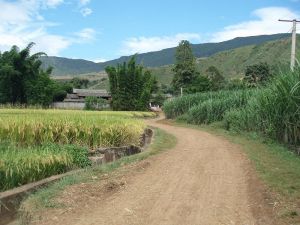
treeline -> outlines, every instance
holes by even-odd
[[[52,102],[59,101],[63,101],[67,94],[68,93],[72,93],[73,88],[87,88],[90,84],[89,80],[77,78],[76,77],[69,81],[56,81],[51,79],[50,76],[52,72],[52,68],[44,69],[42,67],[41,56],[45,55],[45,53],[36,53],[31,55],[30,52],[35,43],[30,43],[28,46],[20,50],[17,46],[13,46],[10,50],[2,53],[0,51],[0,104],[10,104],[14,105],[18,104],[23,105],[39,105],[47,108]]]
[[[30,43],[27,47],[21,50],[16,46],[14,46],[8,51],[0,53],[0,104],[14,104],[47,106],[54,101],[64,99],[65,96],[70,87],[54,81],[49,78],[52,71],[52,67],[45,70],[41,69],[42,62],[38,59],[45,54],[40,52],[32,55],[30,55],[30,51],[34,44],[35,43]]]
[[[274,72],[274,68],[272,68],[266,63],[262,62],[258,64],[252,65],[247,66],[245,70],[244,77],[240,79],[226,79],[221,73],[216,66],[210,66],[204,73],[200,73],[196,65],[196,59],[193,54],[191,46],[188,41],[181,41],[176,49],[175,60],[175,64],[172,70],[174,75],[171,85],[171,87],[163,86],[163,91],[166,93],[172,93],[178,95],[182,89],[184,94],[189,94],[201,92],[238,89],[256,86],[259,84],[263,84],[267,82],[272,76]]]

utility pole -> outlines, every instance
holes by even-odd
[[[300,22],[300,21],[296,20],[297,19],[291,20],[280,20],[282,19],[278,20],[281,22],[291,22],[293,23],[292,34],[292,41],[291,54],[291,58],[290,67],[293,72],[294,70],[296,55],[296,24]]]
[[[181,98],[183,95],[183,90],[182,86],[180,90],[181,92]]]

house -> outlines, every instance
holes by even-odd
[[[63,102],[54,102],[52,105],[53,108],[70,109],[83,109],[85,106],[85,98],[88,97],[93,97],[102,98],[107,100],[111,100],[111,95],[108,91],[104,89],[100,90],[84,89],[76,89],[74,88],[72,93],[67,95]]]
[[[81,99],[85,99],[87,97],[93,97],[102,98],[108,100],[112,99],[111,98],[110,92],[109,94],[108,91],[104,89],[95,90],[89,89],[73,89],[73,93],[71,94],[69,94],[70,99],[75,98]],[[67,98],[65,99],[68,99],[68,95]]]

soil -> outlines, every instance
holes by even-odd
[[[280,224],[275,218],[273,210],[273,203],[265,187],[258,178],[251,164],[242,151],[240,146],[231,143],[223,138],[202,131],[186,128],[173,126],[167,123],[160,123],[155,120],[149,120],[148,124],[162,129],[176,136],[179,141],[174,148],[134,164],[124,166],[111,174],[96,178],[96,182],[79,184],[68,187],[56,200],[66,206],[59,209],[50,209],[36,214],[32,224],[47,225],[55,225],[59,224],[68,225],[173,225],[271,225]]]

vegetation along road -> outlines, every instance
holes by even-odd
[[[84,184],[74,185],[66,189],[59,198],[67,209],[58,213],[56,209],[45,212],[39,217],[43,220],[36,223],[41,224],[68,224],[88,225],[96,224],[125,225],[159,224],[180,225],[184,224],[197,225],[237,224],[241,225],[274,224],[271,205],[266,203],[264,187],[257,178],[249,162],[244,155],[239,146],[231,143],[223,138],[201,131],[188,128],[177,127],[155,120],[148,120],[149,125],[162,129],[174,135],[178,140],[177,145],[172,149],[129,166],[125,169],[118,170],[114,176],[92,184]]]

